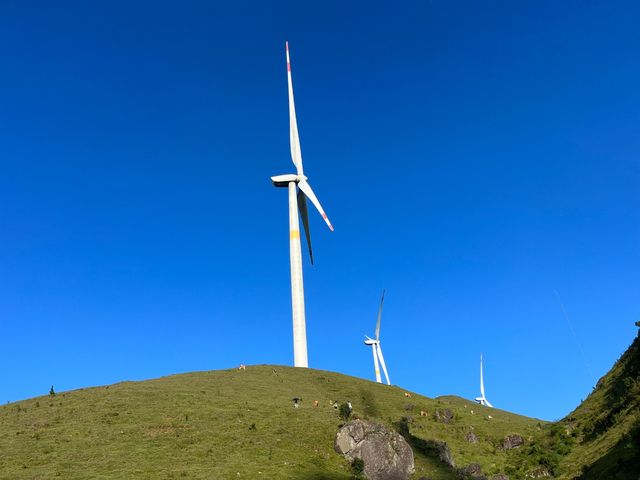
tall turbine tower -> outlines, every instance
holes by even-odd
[[[364,342],[367,345],[371,345],[372,349],[374,364],[375,375],[377,383],[382,383],[379,367],[379,363],[380,363],[384,372],[388,386],[390,382],[380,344],[380,327],[382,311],[384,299],[384,289],[383,291],[381,301],[378,313],[377,322],[375,332],[375,340],[365,335],[366,339]]]
[[[289,228],[292,304],[294,356],[294,367],[308,367],[304,297],[298,209],[300,214],[305,231],[311,263],[313,265],[313,257],[311,245],[306,197],[314,204],[332,232],[333,227],[304,175],[300,144],[297,125],[293,92],[288,43],[286,41],[286,50],[288,85],[291,159],[297,170],[297,174],[288,174],[270,177],[275,187],[288,187],[289,211]]]
[[[486,399],[485,394],[483,379],[483,358],[481,353],[480,360],[480,388],[481,396],[476,398],[475,400],[481,405],[493,408],[493,405]]]

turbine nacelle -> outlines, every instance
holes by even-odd
[[[381,343],[378,341],[380,340],[375,340],[365,335],[366,340],[364,340],[364,343],[367,345],[373,345]]]
[[[483,406],[493,408],[493,406],[486,398],[482,397],[476,397],[475,400],[478,403]]]
[[[271,179],[275,187],[287,187],[289,183],[293,182],[298,183],[302,181],[307,181],[308,179],[305,175],[287,174],[281,175],[273,176],[272,175]]]

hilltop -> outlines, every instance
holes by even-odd
[[[447,442],[457,466],[479,461],[486,472],[501,473],[509,460],[508,452],[495,449],[506,434],[517,433],[531,439],[540,431],[540,421],[498,410],[489,409],[457,397],[430,399],[414,393],[407,399],[402,389],[330,372],[277,366],[248,366],[246,371],[228,370],[184,374],[139,382],[125,382],[109,386],[89,388],[36,398],[2,406],[0,410],[0,479],[62,478],[69,479],[105,478],[120,479],[145,478],[230,478],[351,479],[350,466],[332,447],[335,435],[342,421],[330,403],[352,401],[355,415],[393,426],[404,418],[415,438],[433,439]],[[442,480],[456,478],[452,469],[432,456],[416,451],[416,475]],[[449,409],[454,415],[451,425],[436,420],[435,411]],[[472,430],[481,441],[470,445],[463,437]],[[301,408],[293,409],[292,397],[302,397]],[[429,412],[429,417],[420,417],[420,409]],[[313,400],[318,400],[319,406],[313,408]]]
[[[383,424],[404,434],[414,452],[416,467],[415,479],[447,480],[461,478],[490,478],[507,473],[510,479],[549,477],[564,479],[638,479],[640,415],[640,342],[638,338],[580,406],[562,421],[551,423],[481,406],[459,397],[449,396],[432,399],[402,389],[326,371],[264,365],[228,370],[188,373],[139,382],[127,382],[49,395],[0,406],[0,479],[179,479],[255,479],[338,480],[354,478],[350,464],[334,451],[334,438],[343,420],[332,404],[352,401],[355,416]],[[524,442],[516,448],[507,448],[505,437],[516,435]],[[483,473],[465,476],[465,468],[477,463]],[[302,398],[300,408],[293,408],[293,397]]]

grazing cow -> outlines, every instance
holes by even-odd
[[[299,408],[299,402],[303,401],[302,400],[302,398],[296,397],[295,396],[292,400],[294,408]]]
[[[488,419],[492,419],[493,417],[490,415],[487,416]]]
[[[240,364],[240,367],[239,365],[238,370],[244,370],[242,371],[246,370],[246,366],[244,364]]]
[[[422,410],[420,412],[420,416],[423,417],[428,417],[429,415],[430,414],[426,411]]]
[[[404,395],[405,398],[410,398],[412,397],[411,393],[405,392]]]
[[[313,402],[313,406],[316,407],[320,406],[319,405],[319,404],[318,400],[314,400]]]

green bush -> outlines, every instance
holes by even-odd
[[[365,465],[363,459],[359,458],[356,458],[352,461],[351,466],[351,470],[354,475],[358,477],[362,475],[364,473],[364,469]]]
[[[351,415],[352,411],[348,404],[349,403],[342,403],[339,408],[339,412],[340,418],[344,420],[344,421],[348,421],[348,420]]]

